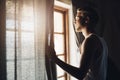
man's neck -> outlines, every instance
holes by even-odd
[[[82,28],[82,33],[85,38],[85,39],[89,37],[92,33],[90,32],[85,28],[83,30]]]

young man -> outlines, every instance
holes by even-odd
[[[50,47],[50,57],[54,63],[55,62],[58,65],[68,73],[73,76],[80,80],[106,80],[107,66],[107,47],[105,41],[100,37],[94,33],[94,29],[98,21],[98,15],[96,11],[92,8],[88,7],[82,7],[78,9],[77,8],[77,12],[76,17],[74,23],[75,27],[75,31],[78,32],[82,32],[82,33],[85,38],[81,45],[79,47],[80,52],[82,57],[81,58],[80,63],[80,67],[78,68],[70,65],[62,61],[58,58],[57,57],[55,54],[54,48]]]

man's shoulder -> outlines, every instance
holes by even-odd
[[[88,39],[87,37],[87,41],[94,42],[99,42],[101,40],[99,38],[101,37],[95,34],[92,34]]]

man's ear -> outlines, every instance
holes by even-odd
[[[85,22],[85,24],[88,24],[90,20],[90,19],[87,15]]]

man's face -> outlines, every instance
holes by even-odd
[[[83,15],[82,11],[77,11],[77,13],[75,19],[74,25],[75,27],[75,31],[77,32],[81,32],[82,27],[83,27],[80,22],[81,22],[80,19],[81,21],[80,16],[84,16]]]

